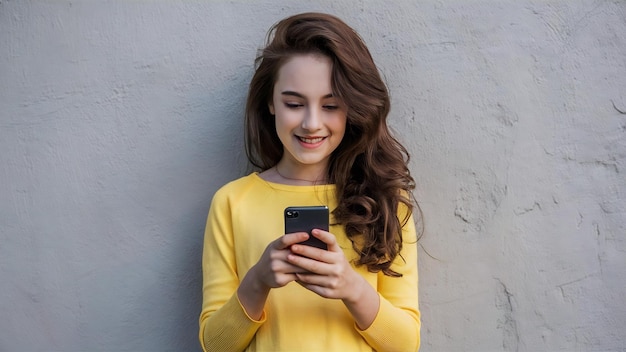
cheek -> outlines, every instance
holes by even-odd
[[[287,114],[279,108],[280,109],[276,109],[275,121],[275,125],[276,131],[279,136],[283,142],[287,135],[291,135],[293,128],[294,130],[294,125],[293,120],[289,118],[289,114]]]
[[[283,133],[284,129],[284,125],[281,119],[277,116],[276,116],[274,120],[275,124],[276,131],[279,136]]]
[[[302,120],[302,116],[301,115],[303,110],[291,110],[285,107],[275,107],[276,116],[275,114],[276,127],[280,126],[282,128],[288,129],[292,129],[297,127],[301,124]]]
[[[347,126],[347,119],[344,115],[344,117],[339,117],[336,122],[334,126],[334,128],[337,134],[341,136],[343,139],[343,137],[345,134]]]
[[[280,109],[276,109],[276,113],[274,118],[276,127],[279,128],[285,128],[288,124],[288,120],[286,117],[284,112],[279,108]]]

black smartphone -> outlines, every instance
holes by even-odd
[[[294,206],[292,207],[287,207],[284,212],[285,233],[306,232],[309,234],[309,238],[305,241],[301,242],[301,244],[307,245],[327,250],[327,244],[316,238],[311,235],[313,229],[329,230],[329,211],[327,206]]]

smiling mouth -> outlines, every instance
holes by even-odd
[[[309,144],[313,144],[318,143],[325,139],[327,137],[320,137],[308,138],[297,136],[298,139],[303,142]]]

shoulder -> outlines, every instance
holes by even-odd
[[[260,179],[256,173],[253,173],[235,180],[231,181],[219,188],[216,192],[213,197],[213,203],[221,203],[226,202],[230,200],[236,200],[241,197],[252,192],[259,189],[260,182],[259,181]]]
[[[406,190],[400,190],[400,198],[408,203],[399,200],[398,203],[397,216],[402,226],[403,236],[403,241],[406,242],[412,243],[416,242],[418,238],[416,222],[421,221],[421,210],[414,200],[412,193]]]

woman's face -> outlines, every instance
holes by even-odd
[[[295,172],[310,171],[319,175],[326,170],[330,156],[340,143],[345,133],[347,117],[347,111],[345,106],[338,98],[333,96],[331,82],[332,62],[328,57],[321,55],[306,54],[292,57],[279,69],[273,92],[272,100],[269,105],[270,112],[275,116],[276,130],[284,149],[284,154],[280,162],[282,170]]]

